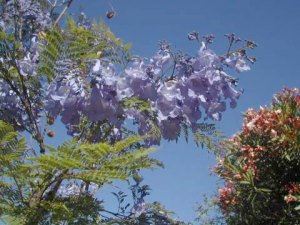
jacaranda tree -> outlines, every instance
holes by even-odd
[[[300,98],[299,89],[285,89],[281,92],[275,95],[272,103],[270,107],[262,107],[258,110],[250,109],[245,113],[243,126],[241,131],[223,143],[223,151],[216,169],[216,173],[224,180],[226,186],[219,189],[218,202],[219,207],[227,224],[243,224],[247,225],[258,224],[300,224],[300,150]]]
[[[161,139],[176,140],[182,132],[187,136],[192,133],[197,144],[211,144],[205,132],[212,129],[199,119],[220,120],[228,100],[231,108],[235,107],[238,99],[242,92],[236,89],[237,79],[227,74],[228,67],[240,72],[250,70],[248,62],[252,63],[256,60],[246,55],[246,49],[256,47],[253,41],[243,41],[232,34],[227,35],[230,47],[224,55],[218,55],[208,47],[215,38],[211,35],[202,37],[196,32],[189,33],[188,39],[196,42],[200,48],[194,57],[175,50],[165,41],[161,41],[159,51],[148,61],[129,52],[131,44],[125,44],[118,38],[102,23],[93,22],[83,13],[75,18],[67,17],[64,23],[61,19],[73,1],[19,0],[0,0],[0,7],[0,147],[1,178],[0,189],[0,215],[17,224],[181,224],[169,218],[169,214],[159,203],[147,204],[143,201],[149,190],[147,185],[140,186],[141,179],[138,174],[140,169],[160,167],[161,163],[147,156],[154,150],[150,147],[160,143]],[[110,212],[102,207],[102,201],[95,196],[103,185],[111,183],[113,179],[129,180],[131,176],[136,183],[131,186],[134,204],[122,206],[118,212]],[[57,124],[65,125],[70,140],[61,140],[59,147],[49,146],[46,142],[46,137],[57,138],[55,131]],[[135,126],[131,130],[125,126],[125,121],[132,121]],[[34,145],[28,145],[23,134],[35,141]],[[116,193],[118,199],[122,204],[124,197],[123,193]]]

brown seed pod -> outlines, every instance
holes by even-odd
[[[116,14],[116,12],[114,11],[110,11],[106,13],[106,17],[109,19],[113,18]]]
[[[53,138],[55,136],[55,132],[52,130],[51,130],[47,133],[48,137]]]
[[[110,19],[114,17],[115,15],[116,17],[116,12],[111,4],[109,3],[111,10],[106,13],[107,20],[108,19]]]

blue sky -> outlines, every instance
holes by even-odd
[[[242,120],[242,114],[248,107],[257,108],[261,105],[269,105],[273,95],[284,87],[300,87],[300,76],[299,72],[300,60],[300,1],[296,0],[187,0],[147,0],[74,0],[71,11],[78,11],[80,4],[89,17],[96,19],[104,18],[105,22],[118,37],[133,44],[132,50],[135,54],[146,57],[151,57],[157,50],[159,41],[165,39],[178,49],[196,54],[197,46],[187,40],[187,34],[191,31],[197,31],[201,34],[214,34],[217,38],[212,47],[217,53],[224,53],[228,44],[223,34],[232,32],[243,38],[253,40],[258,43],[259,47],[250,53],[257,58],[257,63],[253,66],[251,71],[243,74],[235,74],[240,80],[239,87],[246,89],[238,103],[237,108],[228,110],[224,113],[222,121],[216,124],[228,137],[240,129]],[[192,221],[195,217],[195,212],[193,208],[201,199],[203,194],[211,194],[217,190],[217,178],[210,176],[210,169],[214,164],[214,157],[206,151],[196,147],[192,140],[188,143],[182,140],[178,142],[163,142],[158,151],[154,156],[165,163],[165,169],[145,172],[145,183],[149,184],[152,189],[151,196],[146,199],[152,201],[160,201],[169,209],[175,211],[180,219]],[[110,10],[110,3],[117,12],[117,16],[110,20],[105,19],[105,13]],[[105,196],[113,190],[107,186],[102,195]],[[107,201],[111,208],[114,206],[109,197]]]

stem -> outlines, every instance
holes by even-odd
[[[222,55],[221,57],[223,57],[227,56],[227,57],[237,52],[241,52],[240,51],[248,49],[249,47],[250,46],[247,45],[243,46],[235,50]]]
[[[32,105],[30,98],[27,93],[27,89],[24,81],[24,77],[19,70],[14,56],[13,55],[12,63],[17,70],[21,83],[21,84],[23,95],[18,97],[22,98],[20,97],[24,96],[25,101],[23,101],[25,105],[23,106],[28,110],[26,110],[31,122],[33,123],[33,129],[36,141],[38,142],[40,147],[40,151],[42,154],[45,153],[45,149],[43,141],[43,138],[39,129],[39,127],[36,120],[35,119],[35,114],[33,110]]]
[[[34,116],[32,110],[31,104],[29,100],[29,99],[26,98],[26,94],[25,96],[21,94],[19,90],[14,85],[10,79],[5,76],[3,78],[8,84],[15,93],[20,99],[22,103],[22,104],[25,108],[25,110],[29,118],[31,128],[34,136],[40,147],[40,152],[43,153],[45,152],[45,148],[43,142],[42,136],[41,135],[37,124],[35,120],[34,121]],[[3,74],[3,71],[8,77],[9,73],[5,69],[1,68],[0,70]],[[23,89],[24,87],[26,88],[24,84]],[[23,92],[24,94],[24,89]],[[22,98],[24,97],[25,99]]]
[[[55,183],[57,183],[54,186],[47,194],[44,198],[45,200],[49,201],[53,200],[63,180],[63,176],[69,171],[67,169],[63,170],[55,179],[54,177],[54,180],[47,184],[45,188],[44,187],[43,195],[47,189],[52,185]]]
[[[233,44],[234,40],[235,39],[231,38],[229,47],[227,51],[227,56],[231,55],[230,54],[230,51]]]
[[[122,219],[127,218],[127,216],[123,216],[118,213],[115,213],[111,211],[104,209],[102,209],[102,211],[110,214],[118,218]]]
[[[174,75],[176,67],[177,64],[175,60],[174,59],[174,64],[173,69],[171,75],[170,80],[173,80],[174,79]]]
[[[19,69],[17,65],[15,56],[16,55],[12,54],[10,55],[11,59],[10,61],[16,70],[17,70],[21,84],[22,94],[17,87],[18,86],[15,86],[10,78],[10,74],[6,68],[0,67],[0,71],[3,75],[4,82],[5,80],[11,88],[20,99],[23,105],[28,116],[30,122],[30,126],[32,130],[32,133],[34,137],[38,143],[40,147],[40,151],[41,153],[45,153],[45,149],[43,141],[43,139],[39,130],[39,127],[35,118],[34,112],[32,108],[32,104],[30,100],[30,98],[27,93],[27,89],[24,80],[24,78]],[[9,48],[8,44],[6,43],[7,47]]]
[[[15,177],[13,177],[13,179],[17,187],[20,198],[23,204],[24,203],[25,203],[21,188],[19,183]]]
[[[71,5],[73,1],[74,0],[70,0],[68,3],[57,18],[54,23],[52,27],[54,28],[58,23],[67,10]]]

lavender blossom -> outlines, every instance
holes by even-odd
[[[142,200],[140,201],[139,201],[135,204],[134,205],[132,209],[131,210],[132,213],[137,217],[138,217],[145,212],[146,212],[146,205],[144,201]]]
[[[35,76],[37,74],[35,69],[35,65],[31,59],[29,57],[29,55],[27,56],[22,60],[18,60],[17,62],[21,75],[26,76]]]
[[[80,186],[76,183],[70,183],[66,185],[61,185],[58,190],[57,193],[59,195],[63,197],[67,197],[77,195],[81,194],[80,193]]]
[[[178,58],[172,58],[169,45],[163,43],[160,50],[147,64],[143,59],[135,58],[128,65],[123,72],[117,73],[116,67],[107,59],[96,59],[89,64],[88,75],[84,78],[80,75],[80,71],[73,67],[71,62],[63,61],[56,71],[60,74],[50,86],[49,93],[50,97],[46,108],[55,116],[60,114],[64,123],[68,126],[79,123],[80,116],[84,115],[92,121],[107,121],[118,128],[125,118],[132,118],[137,125],[139,134],[147,134],[152,129],[144,114],[134,109],[123,109],[121,103],[124,99],[134,96],[146,101],[150,101],[151,108],[154,114],[157,125],[161,130],[162,137],[169,140],[174,140],[180,135],[182,122],[192,127],[204,116],[213,120],[220,120],[222,113],[226,108],[226,99],[230,99],[230,106],[234,108],[241,93],[235,89],[236,80],[222,70],[222,63],[228,65],[229,61],[223,61],[210,49],[203,43],[196,57],[187,57],[182,55]],[[178,63],[177,68],[172,75],[173,79],[157,79],[162,73],[167,71],[172,64]],[[235,61],[234,67],[245,71],[240,58]],[[159,143],[159,139],[152,139],[150,144]],[[189,65],[190,69],[186,69],[185,65]],[[118,137],[122,136],[118,131]]]
[[[229,66],[230,67],[234,68],[238,73],[248,71],[250,70],[250,66],[246,63],[245,57],[242,54],[238,53],[234,53],[229,56],[229,57],[225,59],[225,64]]]
[[[191,40],[199,40],[199,33],[194,31],[194,32],[189,33],[188,35],[188,39]]]

